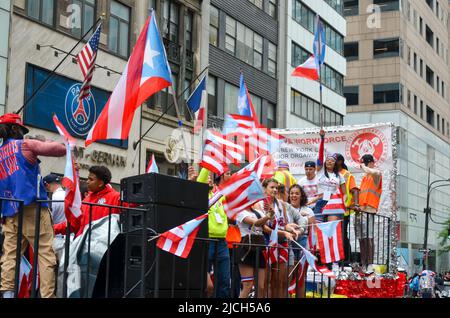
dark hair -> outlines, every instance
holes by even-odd
[[[336,176],[337,177],[339,178],[339,172],[337,162],[335,162],[333,170],[333,172]],[[327,178],[329,178],[329,176],[326,166],[322,169],[324,169],[324,173]]]
[[[110,183],[112,177],[111,174],[110,170],[106,167],[104,166],[92,166],[89,170],[89,172],[95,175],[96,175],[97,178],[103,181],[105,185],[109,183]]]
[[[366,154],[361,157],[361,161],[367,166],[369,162],[374,162],[374,158],[373,156],[369,154]]]
[[[277,184],[278,186],[279,182],[276,179],[272,178],[267,178],[269,179],[264,179],[262,183],[262,186],[265,188],[267,188],[268,184],[272,182]]]
[[[348,170],[348,168],[345,163],[345,159],[342,154],[338,153],[336,154],[337,156],[337,161],[341,161],[342,163],[341,162],[341,167],[346,170]]]
[[[278,187],[278,191],[279,193],[283,193],[287,190],[286,189],[285,185],[281,184],[279,184]]]
[[[86,181],[80,180],[79,184],[80,192],[82,196],[87,192],[88,192],[88,187]]]
[[[12,124],[0,124],[0,138],[7,139],[14,138],[14,133],[12,130]]]
[[[300,200],[300,207],[306,206],[308,200],[303,188],[298,184],[293,184],[295,185],[291,186],[289,190],[288,203],[292,203],[290,201],[290,191],[295,188],[298,188],[300,192],[301,197]]]

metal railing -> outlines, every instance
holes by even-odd
[[[197,237],[188,258],[184,259],[159,249],[155,237],[158,233],[153,228],[150,206],[135,207],[88,203],[82,203],[88,210],[88,222],[83,232],[78,231],[76,239],[81,240],[83,236],[86,246],[81,247],[81,258],[71,259],[75,240],[71,240],[71,230],[69,222],[65,233],[63,266],[59,268],[57,278],[62,275],[62,285],[58,283],[60,297],[99,297],[103,298],[116,297],[124,298],[133,297],[187,297],[218,297],[220,285],[215,282],[212,296],[207,287],[207,274],[211,265],[214,270],[219,269],[218,245],[221,240]],[[280,259],[282,253],[278,253],[277,263],[270,265],[267,257],[262,255],[263,250],[267,254],[268,245],[235,243],[229,251],[231,280],[230,297],[236,298],[243,288],[241,281],[239,251],[243,248],[254,248],[254,273],[258,273],[261,257],[264,257],[265,282],[261,285],[257,274],[253,278],[253,288],[247,297],[260,298],[273,297],[274,289],[278,297],[290,297],[305,298],[312,291],[312,297],[330,297],[335,281],[317,272],[306,272],[299,262],[301,248],[291,244],[287,247],[274,247],[279,251],[288,249],[287,261],[283,263]],[[347,261],[356,262],[365,257],[376,264],[389,265],[391,220],[385,216],[363,213],[358,216],[351,215],[348,229],[342,224],[344,232],[348,233],[352,253]],[[40,200],[36,202],[33,255],[33,268],[31,276],[31,298],[38,297],[38,270],[39,242],[41,231],[40,224],[42,205],[50,203],[63,203],[63,201]],[[16,250],[16,260],[14,277],[15,295],[19,294],[21,252],[22,248],[24,205],[23,201],[0,197],[0,205],[5,201],[17,203],[18,212],[18,220]],[[68,278],[73,274],[69,269],[74,261],[85,270],[80,270],[80,293],[69,294]],[[373,258],[360,255],[368,249],[360,250],[364,239],[373,240]],[[288,290],[294,279],[296,280],[295,292],[290,294]],[[98,249],[101,239],[107,248],[99,254]],[[211,260],[210,244],[214,244],[214,255]],[[98,218],[98,209],[101,209],[102,218]],[[339,264],[341,270],[344,266],[343,260]],[[100,219],[107,223],[99,226]],[[94,218],[93,214],[94,207],[97,211]],[[259,285],[264,286],[262,294]],[[275,283],[279,290],[273,288]],[[116,213],[120,216],[113,218]],[[320,256],[318,262],[320,266]]]

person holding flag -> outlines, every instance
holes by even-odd
[[[344,203],[346,199],[345,180],[339,172],[337,164],[336,165],[337,158],[336,154],[326,156],[325,163],[323,159],[324,155],[324,149],[325,131],[321,128],[320,133],[321,140],[319,150],[319,155],[316,168],[318,181],[318,191],[317,195],[319,198],[314,209],[315,218],[317,222],[333,221],[338,220],[342,217],[345,212],[345,208]],[[337,209],[325,214],[323,212],[329,201],[335,199],[335,197],[342,201],[341,209]]]
[[[40,279],[40,293],[42,298],[55,298],[55,278],[56,258],[52,245],[54,239],[51,216],[47,203],[41,203],[39,239],[35,237],[36,200],[48,200],[44,184],[41,178],[38,156],[61,157],[66,154],[66,147],[58,142],[24,139],[24,135],[29,131],[23,124],[20,115],[9,113],[0,117],[0,138],[4,138],[0,150],[0,197],[24,201],[23,210],[23,229],[22,244],[23,251],[27,245],[33,246],[35,239],[39,240],[38,257],[38,263]],[[14,284],[17,242],[18,219],[19,207],[15,202],[3,200],[1,204],[1,216],[4,220],[3,227],[4,238],[3,247],[3,254],[1,258],[1,285],[0,290],[4,298],[14,298]]]

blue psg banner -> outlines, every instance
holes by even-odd
[[[57,132],[52,119],[54,113],[74,138],[86,139],[88,133],[100,114],[108,99],[111,93],[107,91],[91,86],[91,94],[86,98],[81,106],[78,103],[78,97],[82,83],[60,75],[55,74],[51,80],[41,89],[27,106],[24,112],[24,123],[30,126],[46,130]],[[25,99],[29,98],[32,94],[46,78],[50,72],[46,70],[31,64],[27,64],[26,71],[26,80]],[[102,143],[126,149],[129,141],[109,140]]]

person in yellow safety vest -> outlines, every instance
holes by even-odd
[[[297,183],[296,179],[292,175],[289,170],[289,164],[285,161],[280,160],[276,162],[276,168],[275,166],[276,171],[273,178],[279,183],[284,185],[287,192],[289,191],[290,187]]]
[[[230,297],[230,282],[231,278],[230,267],[230,256],[228,246],[225,239],[228,231],[228,219],[223,207],[224,196],[211,207],[208,212],[208,234],[209,238],[217,240],[217,242],[211,242],[209,247],[208,262],[208,269],[209,273],[214,267],[214,280],[218,285],[216,298],[226,298]],[[198,182],[209,183],[210,187],[209,197],[212,197],[214,184],[211,182],[210,171],[204,168],[203,167],[197,177],[196,176],[195,168],[189,166],[189,179],[192,181],[196,180]],[[214,182],[217,186],[225,182],[231,177],[231,173],[228,171],[214,179]],[[213,287],[208,274],[208,289],[210,294],[212,293]]]
[[[361,157],[362,164],[360,167],[365,173],[360,186],[360,194],[359,198],[360,208],[362,213],[358,213],[355,222],[355,230],[357,239],[359,239],[361,250],[361,262],[367,271],[371,271],[373,266],[374,242],[374,215],[377,213],[382,192],[382,175],[381,171],[375,168],[374,156],[367,154]]]
[[[349,172],[347,167],[345,163],[345,159],[342,154],[336,153],[337,160],[336,163],[339,172],[343,177],[345,181],[346,199],[345,203],[346,209],[343,220],[344,232],[344,246],[345,262],[349,264],[351,257],[351,247],[349,237],[349,233],[350,214],[359,211],[359,189],[357,186],[354,176]]]

